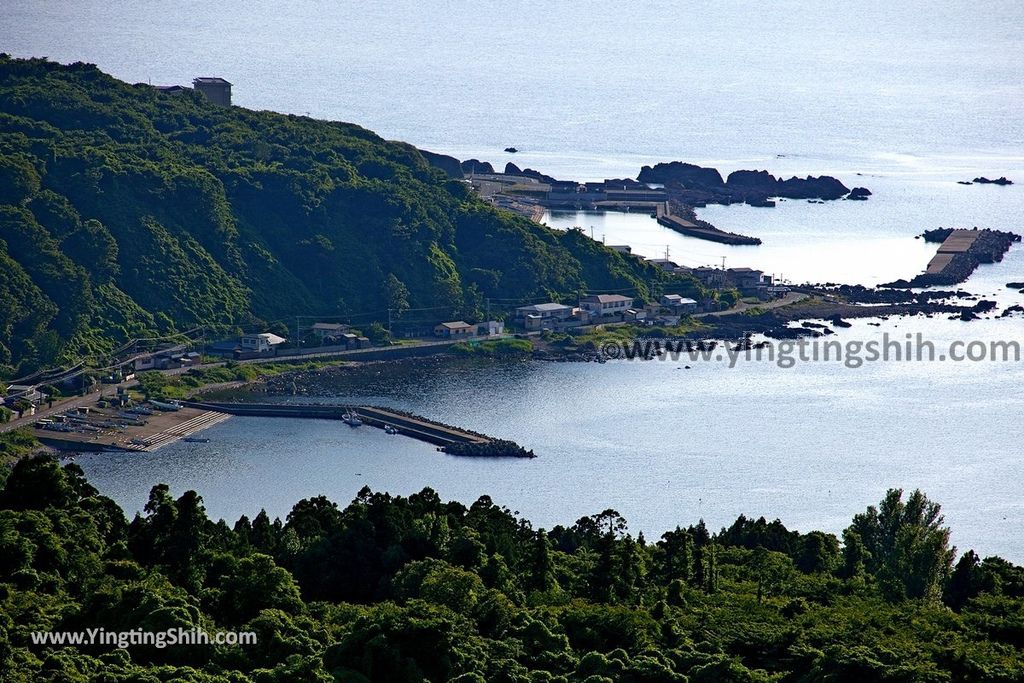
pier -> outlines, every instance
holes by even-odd
[[[182,405],[206,411],[215,411],[231,415],[261,417],[282,417],[337,420],[341,422],[345,414],[357,416],[363,424],[383,429],[389,428],[396,433],[439,446],[441,450],[459,455],[476,456],[493,456],[534,457],[533,453],[509,441],[494,438],[393,409],[371,406],[346,406],[317,404],[235,403],[186,402]]]
[[[1013,233],[986,229],[982,230],[951,229],[926,232],[925,237],[927,241],[942,241],[935,255],[928,264],[924,273],[920,274],[908,283],[897,282],[886,286],[895,286],[926,287],[934,285],[948,286],[965,281],[981,263],[993,263],[1001,260],[1003,256],[1013,243],[1020,241],[1021,237]]]

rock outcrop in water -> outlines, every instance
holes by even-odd
[[[986,177],[980,177],[974,178],[973,183],[982,184],[991,184],[1003,186],[1012,185],[1014,182],[1003,176],[996,179],[990,179]]]
[[[662,184],[677,199],[688,204],[698,206],[710,203],[730,204],[744,202],[758,206],[772,206],[771,198],[835,200],[849,195],[852,191],[836,178],[829,176],[781,179],[763,170],[740,170],[732,172],[724,181],[718,169],[699,166],[683,162],[670,162],[643,167],[638,177],[639,182]],[[857,188],[855,199],[863,199],[871,193],[865,188]]]

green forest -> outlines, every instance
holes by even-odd
[[[715,533],[700,522],[650,538],[632,532],[614,509],[580,519],[570,526],[541,529],[484,496],[471,505],[443,501],[430,488],[405,498],[364,490],[344,509],[322,496],[298,502],[283,521],[262,512],[230,524],[208,518],[200,495],[154,486],[143,513],[128,521],[116,503],[98,494],[77,466],[37,457],[21,459],[5,476],[0,496],[0,670],[4,681],[217,681],[547,683],[767,682],[971,682],[1024,680],[1024,570],[998,557],[956,556],[939,507],[920,492],[890,491],[879,504],[855,515],[840,538],[830,533],[790,531],[778,521],[742,517]],[[43,647],[32,643],[31,633],[101,628],[111,631],[183,629],[240,630],[257,634],[256,645]]]
[[[505,303],[566,298],[583,291],[625,290],[645,299],[654,283],[673,283],[661,269],[618,254],[574,231],[558,232],[483,203],[462,181],[450,179],[411,145],[387,141],[356,125],[212,104],[192,90],[169,96],[145,84],[128,85],[85,63],[62,65],[39,59],[0,57],[0,377],[104,353],[125,340],[186,330],[201,324],[221,334],[302,315],[349,317],[364,325],[415,309],[430,309],[436,320],[482,317],[489,298]],[[681,293],[698,287],[692,280],[674,280]]]

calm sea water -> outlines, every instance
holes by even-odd
[[[724,247],[672,234],[643,216],[554,214],[546,219],[554,228],[578,225],[648,256],[669,255],[682,264],[726,263],[759,267],[791,280],[875,283],[920,272],[933,250],[913,236],[936,225],[1024,230],[1024,182],[1008,188],[956,185],[956,180],[1004,175],[1024,181],[1024,81],[1024,9],[1012,3],[861,2],[857,7],[790,2],[693,7],[671,2],[602,3],[480,2],[469,3],[241,2],[47,2],[6,0],[0,26],[0,50],[17,55],[88,61],[127,81],[186,84],[196,75],[220,75],[233,82],[237,105],[357,122],[386,136],[461,157],[515,163],[579,180],[636,175],[641,165],[678,158],[730,170],[763,167],[778,175],[827,173],[876,192],[868,203],[782,203],[774,209],[710,206],[699,214],[722,228],[759,236],[761,247]],[[428,485],[468,503],[484,492],[547,527],[613,506],[649,535],[704,516],[712,525],[727,524],[739,513],[780,517],[790,526],[836,530],[890,486],[921,487],[944,505],[958,544],[1023,561],[1020,426],[1022,364],[875,364],[855,370],[817,362],[786,370],[764,363],[737,367],[624,362],[601,365],[531,364],[424,369],[331,385],[321,400],[375,400],[517,440],[542,455],[532,461],[480,461],[451,458],[410,440],[328,422],[234,419],[207,431],[211,444],[177,444],[147,455],[99,455],[80,458],[92,479],[131,512],[141,507],[153,482],[199,490],[215,516],[286,512],[298,498],[321,493],[345,502],[364,484],[404,494]],[[919,330],[940,344],[956,338],[1024,340],[1024,325],[1020,318],[964,324],[941,319],[888,321],[880,329],[862,322],[839,336],[846,341]],[[1024,279],[1024,249],[1017,248],[1001,264],[981,268],[965,287],[1007,305],[1022,301],[1004,282]]]

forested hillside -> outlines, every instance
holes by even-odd
[[[86,64],[63,65],[0,57],[0,375],[33,368],[76,355],[101,351],[124,339],[205,325],[226,331],[238,326],[308,315],[364,314],[363,321],[386,318],[386,309],[437,307],[437,318],[480,316],[487,296],[508,302],[592,290],[632,288],[643,297],[650,282],[668,278],[656,269],[610,251],[575,233],[559,233],[481,203],[462,182],[449,179],[410,145],[386,141],[355,125],[212,105],[194,91],[169,96],[143,84],[127,85]]]
[[[97,494],[75,464],[62,469],[52,458],[19,460],[0,492],[0,675],[6,682],[137,681],[461,683],[964,682],[1024,681],[1024,570],[1003,560],[966,553],[955,562],[938,507],[919,493],[890,492],[879,506],[856,515],[841,540],[822,532],[796,533],[779,523],[743,518],[715,534],[700,523],[649,539],[629,533],[625,520],[611,510],[545,531],[483,497],[470,506],[443,501],[430,489],[404,499],[365,490],[345,509],[322,497],[300,501],[283,522],[261,514],[229,524],[210,520],[197,493],[174,495],[164,486],[154,487],[144,513],[128,522],[114,502]],[[256,632],[256,645],[50,647],[31,644],[32,631],[158,631],[180,628]]]

